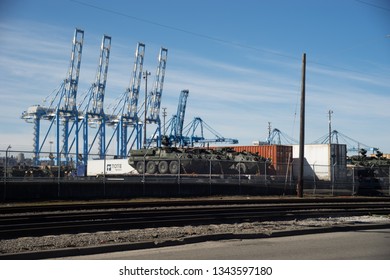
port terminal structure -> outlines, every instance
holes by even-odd
[[[21,118],[34,124],[33,133],[33,141],[34,163],[38,166],[40,156],[51,132],[55,128],[55,151],[50,156],[56,160],[57,165],[71,161],[86,163],[89,154],[94,147],[100,159],[104,157],[109,146],[116,140],[116,152],[118,157],[126,157],[128,146],[141,148],[142,130],[143,124],[139,117],[138,99],[140,90],[145,50],[145,44],[138,42],[135,54],[135,60],[129,86],[124,92],[111,113],[106,113],[104,109],[104,101],[108,70],[111,45],[111,36],[104,35],[102,40],[98,66],[95,80],[85,95],[81,97],[81,102],[77,104],[77,96],[82,53],[84,41],[84,31],[76,27],[73,38],[69,69],[66,77],[62,82],[57,91],[53,92],[48,106],[36,105],[30,107],[22,113]],[[158,65],[153,89],[146,93],[148,118],[147,122],[157,124],[159,134],[157,139],[161,139],[159,114],[166,66],[168,49],[161,47],[158,59]],[[114,128],[112,135],[106,144],[106,125]],[[47,132],[41,132],[41,120],[49,121]],[[79,145],[81,139],[78,135],[82,135],[82,149]]]
[[[158,56],[158,60],[152,90],[147,91],[147,79],[151,73],[143,69],[145,54],[145,44],[138,42],[136,47],[134,60],[129,85],[119,97],[108,113],[104,105],[105,94],[111,49],[111,36],[103,35],[100,49],[99,60],[95,79],[86,93],[78,95],[79,78],[84,40],[84,30],[76,28],[73,37],[69,67],[65,78],[57,89],[52,92],[45,100],[44,104],[30,106],[20,117],[27,122],[33,124],[33,159],[34,165],[39,165],[41,160],[41,154],[48,152],[48,143],[50,143],[50,153],[49,157],[57,166],[70,164],[87,164],[88,159],[93,152],[94,157],[102,159],[106,157],[108,149],[115,150],[115,154],[111,153],[115,158],[127,158],[131,149],[147,148],[153,146],[161,147],[163,138],[161,126],[160,111],[168,54],[168,48],[161,47]],[[180,95],[178,110],[172,122],[170,134],[166,137],[179,146],[193,145],[197,143],[222,142],[236,144],[238,140],[224,137],[211,128],[199,117],[195,118],[189,125],[184,126],[184,117],[189,90],[183,90]],[[145,102],[139,106],[139,100],[141,89],[141,83],[144,78],[145,86]],[[205,139],[203,132],[204,128],[214,133],[215,139]],[[150,139],[146,138],[146,128],[147,124],[155,130]],[[48,121],[47,125],[43,126],[41,121]],[[107,128],[112,128],[112,134]],[[186,128],[186,135],[182,130]],[[52,153],[52,145],[55,145]]]

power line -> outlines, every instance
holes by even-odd
[[[170,25],[160,23],[131,15],[122,12],[107,8],[102,7],[81,1],[77,0],[70,0],[71,2],[108,13],[114,14],[120,16],[141,22],[157,26],[163,28],[183,33],[197,37],[216,42],[224,44],[260,52],[271,54],[277,56],[299,61],[302,59],[299,57],[280,53],[280,52],[268,50],[253,46],[216,37],[205,34],[192,31]],[[366,73],[352,69],[334,65],[327,64],[319,62],[312,60],[308,60],[308,64],[313,64],[317,65],[341,70],[369,76],[376,77],[376,76],[369,73]],[[386,8],[379,6],[366,2],[359,0],[354,0],[358,2],[387,10]]]
[[[261,52],[269,53],[274,55],[292,59],[299,60],[299,58],[292,56],[260,48],[253,46],[231,41],[227,40],[201,33],[195,32],[169,25],[164,24],[157,22],[148,20],[143,18],[137,17],[127,14],[114,10],[106,8],[76,0],[69,0],[72,2],[91,8],[113,14],[128,18],[145,23],[172,30],[184,33],[190,35],[213,41],[225,44],[234,46],[253,50]]]
[[[381,9],[386,11],[390,11],[390,9],[382,6],[378,5],[368,2],[360,0],[354,0],[357,2],[370,6]]]

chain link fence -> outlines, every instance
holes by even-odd
[[[46,182],[57,188],[58,198],[62,197],[60,187],[70,183],[77,184],[81,189],[84,184],[99,186],[104,188],[98,193],[103,197],[107,196],[107,186],[118,185],[137,188],[137,195],[151,195],[164,192],[159,186],[175,189],[166,194],[181,195],[198,194],[202,195],[223,194],[231,194],[288,195],[295,194],[297,177],[292,164],[275,164],[271,161],[265,160],[243,160],[237,161],[225,158],[182,158],[178,157],[168,158],[150,158],[146,157],[137,161],[131,161],[131,166],[128,159],[118,159],[113,155],[108,155],[102,159],[97,155],[90,155],[89,166],[85,165],[82,158],[78,155],[69,155],[66,159],[62,154],[59,167],[51,152],[41,153],[38,166],[34,165],[35,160],[32,152],[8,150],[0,150],[0,177],[3,182],[3,197],[5,198],[15,182],[21,184],[29,182],[41,183]],[[311,165],[305,166],[304,177],[304,192],[308,195],[390,195],[390,166],[376,166],[368,167]],[[153,186],[152,192],[149,186]]]

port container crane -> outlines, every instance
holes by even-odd
[[[199,117],[195,117],[193,121],[186,126],[186,130],[185,134],[187,138],[188,136],[189,141],[189,145],[194,146],[195,143],[198,143],[204,146],[205,144],[214,143],[220,143],[237,144],[239,140],[231,138],[227,138],[223,136],[214,129],[211,127],[206,123]],[[204,135],[204,129],[208,130],[211,133],[216,137],[212,138],[206,139]],[[200,130],[200,134],[196,134],[198,127]]]
[[[107,78],[111,45],[111,36],[104,35],[102,39],[100,50],[100,54],[98,66],[95,81],[92,85],[87,96],[89,97],[87,104],[83,111],[84,117],[82,122],[83,132],[83,159],[85,164],[87,163],[88,155],[90,154],[96,140],[97,138],[98,142],[97,145],[99,158],[103,158],[106,152],[105,145],[105,128],[106,116],[104,110],[104,100]],[[97,127],[97,131],[91,143],[89,141],[89,126],[96,125]]]
[[[107,149],[115,135],[116,135],[117,146],[116,151],[118,157],[123,158],[127,156],[127,145],[133,137],[132,147],[135,143],[137,149],[141,148],[141,139],[142,135],[141,131],[141,127],[139,123],[138,108],[138,102],[141,82],[143,65],[145,52],[145,44],[138,42],[136,48],[132,74],[129,86],[122,95],[122,97],[114,109],[112,114],[108,118],[109,125],[115,126],[114,132],[107,145]],[[128,127],[134,128],[128,137]]]
[[[149,123],[157,124],[157,128],[153,135],[157,135],[156,140],[157,138],[157,146],[160,147],[161,145],[161,130],[160,109],[162,93],[165,75],[166,65],[167,61],[168,49],[161,47],[158,58],[158,64],[155,77],[153,88],[149,94],[147,100],[147,112],[143,112],[146,114],[146,122]],[[151,138],[154,139],[154,137]]]
[[[73,41],[70,63],[67,79],[65,81],[65,86],[60,98],[56,111],[57,139],[56,147],[57,165],[60,165],[60,154],[62,151],[66,164],[69,159],[70,150],[69,143],[71,133],[73,129],[75,133],[76,148],[75,146],[75,154],[79,155],[78,136],[78,111],[76,103],[80,69],[82,52],[84,37],[84,31],[80,29],[76,29]],[[60,144],[59,137],[60,133],[61,119],[62,121],[63,130],[62,141],[62,149],[60,149]],[[73,125],[69,128],[70,123]],[[76,161],[79,159],[76,156]]]
[[[80,29],[76,28],[73,37],[70,63],[66,78],[61,84],[53,99],[48,107],[36,105],[31,107],[26,111],[22,113],[22,118],[29,122],[31,120],[34,124],[34,146],[35,164],[39,164],[39,156],[47,138],[54,124],[56,124],[56,153],[57,165],[61,164],[61,155],[63,155],[67,163],[69,159],[70,149],[69,142],[72,131],[74,135],[76,144],[75,153],[78,154],[78,113],[76,101],[79,77],[84,36],[84,31]],[[49,120],[50,124],[41,144],[40,142],[40,122],[42,119]],[[60,146],[61,130],[62,125],[62,147]],[[71,127],[69,128],[70,123]]]
[[[274,128],[267,138],[266,143],[269,145],[275,144],[276,145],[282,145],[282,143],[289,144],[298,144],[298,141],[279,130],[280,129]]]
[[[347,145],[347,151],[351,152],[355,152],[359,153],[362,149],[369,151],[373,154],[377,152],[379,148],[369,146],[369,145],[364,144],[357,140],[353,139],[350,137],[336,130],[332,130],[330,135],[328,134],[314,141],[314,144],[320,144],[318,143],[324,144],[329,143],[329,137],[331,137],[331,142],[335,144],[339,144],[340,143],[339,138]]]

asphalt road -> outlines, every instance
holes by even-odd
[[[339,232],[275,238],[271,238],[247,240],[231,240],[215,242],[207,242],[180,246],[141,250],[65,258],[64,259],[113,260],[129,260],[133,259],[140,260],[203,260],[207,259],[224,260],[256,260],[260,259],[275,260],[356,260],[360,259],[367,260],[390,260],[390,229],[380,229],[376,230],[365,230],[350,232]]]

